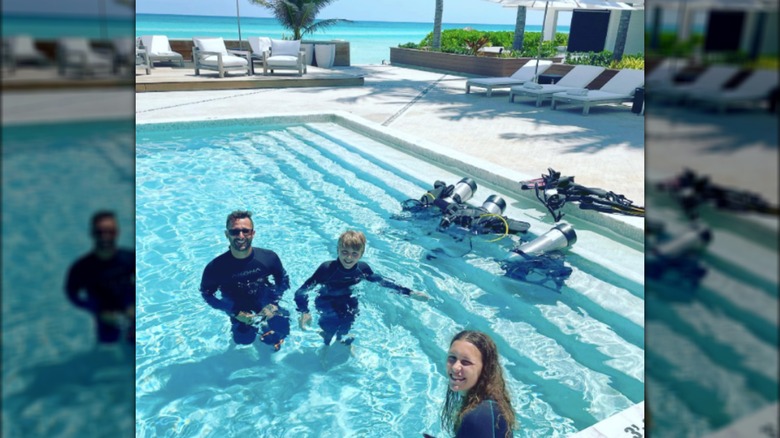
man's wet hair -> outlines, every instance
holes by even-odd
[[[252,218],[252,212],[247,210],[236,210],[232,212],[227,216],[226,225],[226,229],[229,229],[232,223],[237,220],[242,219],[249,219],[252,224],[252,228],[254,228],[254,224]]]
[[[98,223],[105,219],[112,219],[116,222],[116,215],[114,211],[108,210],[100,210],[93,214],[91,221],[91,231],[94,231]]]
[[[344,248],[353,249],[361,252],[365,249],[366,243],[366,239],[365,235],[361,232],[352,230],[348,230],[342,234],[339,238],[338,243],[339,249]]]

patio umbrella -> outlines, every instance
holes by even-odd
[[[542,29],[542,37],[544,34],[548,10],[551,8],[555,10],[596,9],[609,9],[630,10],[643,9],[643,6],[637,5],[632,5],[625,2],[621,2],[606,0],[487,0],[489,1],[500,4],[508,8],[515,8],[523,6],[529,9],[544,10]],[[534,77],[534,81],[538,81],[538,62],[541,56],[542,38],[540,38],[539,43],[539,48],[536,58],[536,67]],[[643,0],[637,0],[635,1],[643,3]]]

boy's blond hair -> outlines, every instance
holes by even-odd
[[[356,250],[362,252],[364,251],[366,244],[366,239],[365,235],[361,232],[352,230],[349,230],[341,234],[338,241],[338,245],[339,249],[346,248]]]

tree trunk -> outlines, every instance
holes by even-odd
[[[615,47],[613,53],[613,60],[619,61],[623,57],[628,31],[631,13],[631,11],[623,10],[621,12],[617,34],[616,38]]]
[[[441,29],[442,25],[443,5],[443,0],[436,0],[436,5],[434,21],[434,26],[432,40],[432,47],[436,50],[440,50],[441,46]]]
[[[522,50],[524,41],[524,34],[526,19],[526,6],[522,6],[517,9],[515,32],[513,43],[513,50],[518,51]]]

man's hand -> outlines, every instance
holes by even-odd
[[[112,311],[104,311],[99,313],[99,319],[104,323],[116,327],[120,325],[123,316],[120,312]]]
[[[254,319],[258,316],[256,314],[248,312],[242,311],[240,311],[234,318],[241,322],[248,325],[252,325],[254,323]]]
[[[422,292],[415,291],[411,291],[409,296],[420,301],[426,301],[430,300],[430,297],[426,294]]]
[[[260,311],[259,315],[260,315],[266,319],[269,319],[275,316],[277,311],[278,311],[278,307],[276,305],[272,304],[268,304]]]
[[[310,325],[312,318],[310,314],[311,313],[305,312],[303,313],[302,313],[299,319],[299,325],[301,329],[305,329],[307,327],[306,326]]]

